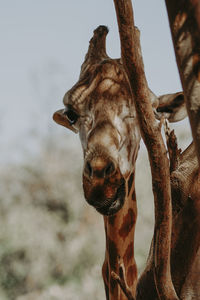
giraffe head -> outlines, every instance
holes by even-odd
[[[88,203],[95,207],[97,211],[104,215],[114,215],[123,205],[126,197],[128,181],[135,168],[135,163],[139,147],[140,139],[140,133],[134,105],[127,78],[120,59],[112,59],[107,55],[105,46],[108,29],[104,26],[99,26],[95,31],[90,43],[89,48],[82,65],[79,80],[65,95],[63,101],[66,108],[56,112],[53,117],[56,122],[79,134],[84,154],[83,181],[84,194]],[[156,97],[151,93],[152,99]]]
[[[85,197],[88,203],[92,205],[101,213],[105,215],[111,215],[117,212],[123,205],[126,195],[126,183],[133,171],[140,140],[140,136],[135,109],[133,104],[129,87],[123,67],[119,59],[110,59],[106,53],[105,42],[108,31],[107,27],[103,26],[99,26],[94,32],[83,64],[78,82],[66,93],[63,101],[66,109],[58,111],[54,114],[54,120],[58,123],[74,131],[79,133],[84,155],[83,182],[83,186]]]

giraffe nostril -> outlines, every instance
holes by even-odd
[[[104,172],[105,177],[107,177],[111,175],[115,170],[115,166],[113,162],[110,162],[106,167],[104,171]]]
[[[92,177],[93,173],[93,171],[90,163],[88,162],[87,161],[85,168],[85,173],[87,173],[89,177]]]
[[[98,157],[91,160],[87,160],[85,163],[84,171],[84,175],[85,175],[90,178],[107,178],[111,176],[114,173],[115,169],[115,165],[113,161],[112,160],[104,159]]]

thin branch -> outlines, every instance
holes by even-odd
[[[117,15],[121,44],[122,61],[129,81],[132,94],[135,105],[141,132],[143,139],[148,151],[151,166],[153,190],[154,194],[155,212],[154,247],[154,274],[157,291],[160,299],[165,300],[178,300],[171,278],[170,262],[171,240],[172,214],[169,164],[165,147],[159,128],[154,116],[151,106],[148,87],[145,75],[140,45],[139,32],[134,26],[133,13],[131,0],[114,0],[115,7]]]
[[[111,273],[112,278],[118,283],[123,292],[126,296],[128,300],[135,300],[135,298],[134,298],[130,289],[128,286],[128,285],[125,278],[125,271],[124,266],[121,262],[119,265],[119,275],[117,275],[113,270]]]

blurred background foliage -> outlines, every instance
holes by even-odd
[[[94,299],[100,299],[103,292],[99,294],[97,290],[102,290],[101,273],[101,266],[104,248],[102,218],[86,205],[82,196],[81,183],[81,155],[80,150],[72,147],[73,143],[67,139],[63,142],[63,137],[50,136],[42,141],[40,151],[32,156],[28,156],[21,162],[4,166],[1,171],[0,220],[1,224],[0,237],[0,299],[87,299],[93,296]]]

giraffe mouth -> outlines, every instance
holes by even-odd
[[[113,176],[105,180],[100,180],[94,179],[93,181],[89,180],[86,176],[83,175],[83,187],[85,199],[88,203],[92,206],[101,214],[106,216],[110,216],[115,214],[121,209],[124,204],[126,194],[125,181],[124,177],[118,172]]]
[[[107,200],[103,202],[108,204],[104,204],[100,206],[94,205],[95,209],[101,214],[106,216],[110,216],[115,214],[123,207],[125,196],[125,184],[122,184],[117,190],[116,194],[115,195],[112,199],[105,199]]]

